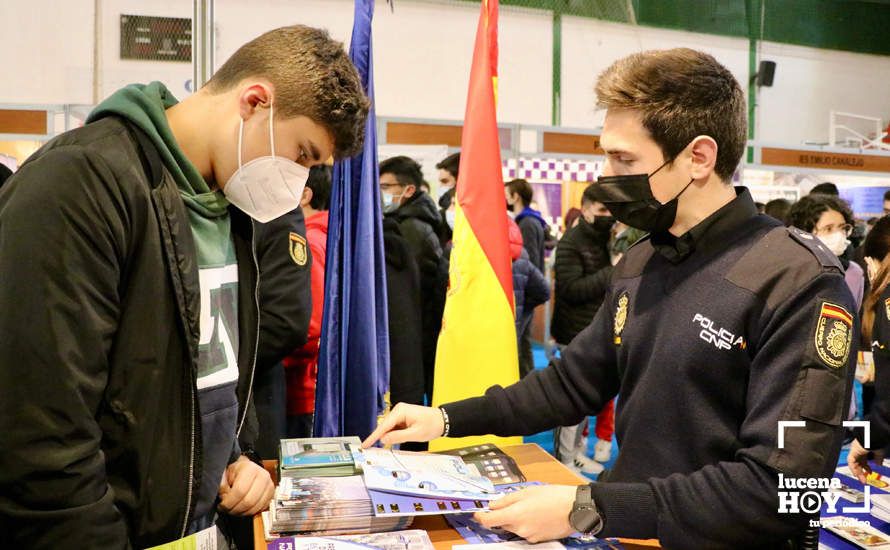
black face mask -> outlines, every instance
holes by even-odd
[[[674,224],[679,196],[693,183],[693,179],[672,199],[663,205],[652,195],[650,177],[654,175],[671,161],[667,161],[651,174],[641,174],[599,177],[593,189],[594,199],[604,204],[617,220],[629,226],[651,233],[665,232]]]
[[[593,223],[591,224],[594,229],[599,232],[607,232],[611,231],[613,224],[614,226],[615,218],[612,216],[604,216],[596,215]]]

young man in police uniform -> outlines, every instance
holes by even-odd
[[[620,454],[606,481],[580,487],[542,486],[507,495],[478,517],[485,526],[499,525],[532,541],[556,539],[577,531],[606,536],[659,539],[666,548],[774,547],[801,536],[810,518],[779,514],[778,473],[791,477],[831,477],[843,438],[841,422],[850,395],[856,331],[852,300],[835,257],[812,237],[758,214],[749,191],[729,185],[746,143],[745,96],[731,73],[707,54],[686,49],[637,53],[616,62],[601,75],[596,86],[599,104],[607,109],[601,142],[608,156],[597,195],[618,220],[650,232],[651,237],[632,247],[614,270],[610,291],[592,323],[570,343],[561,360],[507,388],[495,386],[479,397],[432,408],[398,405],[364,444],[492,433],[500,435],[531,434],[598,413],[611,398],[619,394],[616,425]],[[778,421],[806,421],[806,428],[785,429],[783,448],[778,445]]]

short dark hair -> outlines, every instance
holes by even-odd
[[[865,239],[863,251],[865,257],[871,257],[881,262],[890,252],[890,216],[884,216],[875,220],[874,226]]]
[[[436,165],[436,168],[444,170],[448,172],[456,179],[458,178],[460,159],[460,152],[458,152],[450,155],[445,158]]]
[[[853,214],[846,201],[834,196],[823,194],[810,194],[802,198],[791,207],[789,214],[790,225],[808,232],[812,232],[824,212],[831,210],[839,212],[845,218],[845,223],[854,224]]]
[[[311,168],[307,182],[305,186],[312,190],[312,198],[309,205],[316,210],[328,210],[332,186],[331,177],[331,167],[324,165],[316,165]]]
[[[414,160],[406,156],[397,156],[382,161],[379,166],[379,171],[380,175],[392,173],[401,186],[413,185],[419,190],[420,187],[424,180],[420,164]]]
[[[7,179],[13,175],[12,170],[5,165],[0,162],[0,188],[5,183]]]
[[[780,221],[787,226],[788,225],[789,213],[791,209],[791,202],[786,199],[778,198],[780,199],[774,199],[766,203],[764,209],[764,213]]]
[[[338,158],[349,157],[361,150],[370,103],[363,90],[361,79],[340,42],[333,40],[327,31],[302,25],[294,25],[269,31],[241,46],[219,69],[205,85],[212,95],[228,91],[246,78],[259,77],[268,79],[274,85],[276,116],[283,118],[306,116],[327,129],[334,141],[334,156]]]
[[[584,190],[582,196],[582,205],[585,203],[590,203],[601,202],[601,198],[597,198],[596,185],[598,184],[589,184]]]
[[[883,198],[884,201],[890,201],[890,189],[889,189],[884,193]]]
[[[523,179],[513,179],[505,184],[511,194],[517,194],[523,202],[525,207],[531,204],[533,196],[533,189],[527,180]]]
[[[809,194],[819,194],[832,196],[839,197],[839,191],[837,187],[834,183],[830,182],[823,182],[813,187]]]
[[[718,146],[715,172],[724,182],[731,179],[738,165],[747,141],[747,106],[744,94],[738,82],[730,71],[709,54],[686,48],[647,51],[630,55],[615,62],[598,77],[596,88],[598,105],[607,109],[616,108],[632,110],[642,115],[642,123],[662,151],[666,161],[672,161],[696,136],[707,135],[714,139]]]

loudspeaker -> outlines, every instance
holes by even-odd
[[[773,61],[762,60],[760,63],[758,72],[756,76],[756,82],[757,86],[762,86],[771,87],[773,83],[776,67],[776,63]]]

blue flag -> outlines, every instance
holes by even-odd
[[[350,47],[350,57],[359,73],[371,106],[366,125],[363,151],[354,157],[339,161],[334,165],[328,232],[325,283],[325,298],[319,354],[314,437],[354,435],[364,438],[376,427],[377,416],[384,408],[384,397],[389,385],[389,348],[386,282],[382,227],[382,208],[380,200],[378,178],[376,122],[374,103],[371,28],[374,0],[355,0],[354,24]]]

